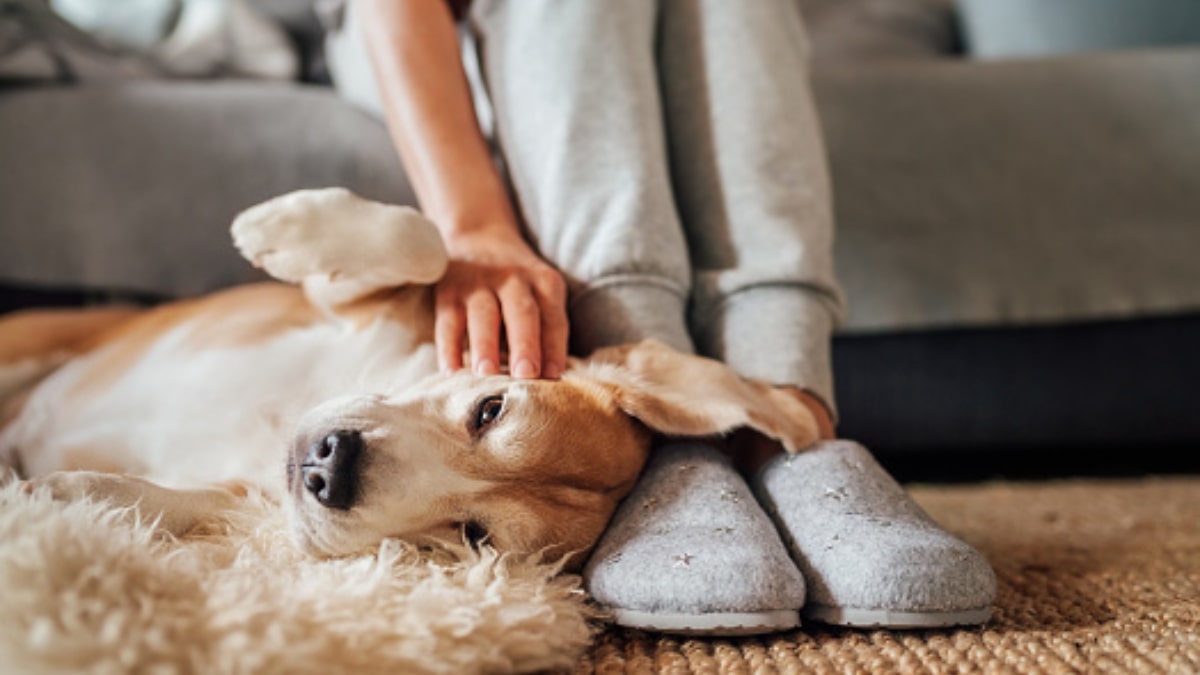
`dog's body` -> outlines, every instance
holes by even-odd
[[[815,438],[815,424],[803,405],[769,386],[742,381],[716,362],[675,353],[655,343],[601,351],[554,382],[435,373],[431,286],[447,265],[434,227],[412,211],[365,202],[341,190],[296,192],[245,212],[233,228],[242,253],[279,279],[302,285],[260,284],[144,311],[112,310],[15,315],[0,322],[0,465],[63,498],[100,497],[162,519],[161,527],[179,534],[229,507],[250,487],[289,507],[299,543],[317,555],[344,555],[368,548],[386,536],[455,541],[485,537],[502,551],[583,553],[595,542],[619,500],[629,491],[649,451],[652,432],[710,436],[748,425],[797,450]]]

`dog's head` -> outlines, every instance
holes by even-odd
[[[484,542],[502,551],[567,556],[577,564],[597,540],[620,500],[629,492],[646,459],[654,432],[676,436],[711,436],[748,426],[796,450],[816,439],[816,425],[810,413],[792,397],[765,384],[743,380],[720,362],[678,353],[656,342],[601,350],[585,361],[576,361],[560,381],[519,380],[503,376],[478,376],[467,373],[432,377],[411,390],[332,400],[307,413],[288,459],[288,492],[295,533],[306,551],[331,557],[361,551],[388,537],[415,541]]]

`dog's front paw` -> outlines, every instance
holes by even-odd
[[[226,489],[179,490],[163,487],[151,482],[130,476],[86,471],[65,471],[48,474],[25,482],[25,490],[31,493],[44,490],[55,500],[69,502],[87,500],[106,503],[109,507],[128,508],[122,516],[130,522],[152,523],[157,530],[179,535],[189,532],[198,525],[219,517],[220,513],[237,508],[240,499]]]
[[[315,279],[331,282],[344,281],[384,288],[411,283],[430,284],[440,278],[445,269],[447,257],[436,227],[413,208],[384,204],[364,199],[342,187],[296,191],[273,199],[246,210],[235,219],[232,228],[234,243],[243,256],[278,279],[294,283]]]
[[[134,484],[135,479],[113,474],[88,471],[61,471],[34,478],[25,482],[25,490],[30,493],[40,490],[46,490],[55,501],[79,501],[87,499],[95,501],[107,501],[119,506],[125,506],[135,504],[141,495]]]

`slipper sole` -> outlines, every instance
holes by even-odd
[[[861,628],[912,629],[941,628],[984,624],[991,618],[991,606],[975,609],[946,612],[909,612],[886,610],[808,605],[803,610],[803,616],[807,619],[821,623],[848,627]]]
[[[658,632],[700,636],[734,636],[763,634],[793,629],[800,625],[799,611],[791,610],[745,613],[712,613],[698,614],[658,613],[612,608],[613,622],[620,626]]]

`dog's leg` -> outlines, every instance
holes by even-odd
[[[169,489],[141,479],[123,475],[88,471],[63,471],[51,473],[27,482],[27,490],[47,489],[54,499],[62,501],[89,499],[107,502],[115,507],[133,507],[137,515],[147,521],[157,520],[157,529],[179,536],[206,522],[218,517],[221,512],[236,509],[240,499],[233,492],[220,488],[191,490]]]
[[[248,209],[235,218],[232,229],[235,244],[243,256],[279,280],[301,285],[314,305],[329,310],[348,304],[379,291],[411,284],[430,284],[441,278],[447,263],[447,255],[436,227],[414,209],[383,204],[363,199],[342,188],[295,191]]]

